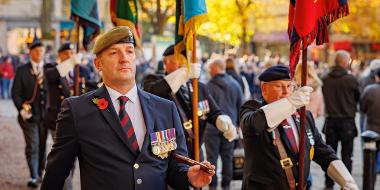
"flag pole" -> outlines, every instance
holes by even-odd
[[[193,90],[193,97],[192,102],[193,112],[193,116],[194,144],[194,157],[196,161],[200,161],[199,139],[199,130],[198,111],[198,80],[199,79],[195,78],[192,80]],[[192,64],[196,64],[196,39],[196,32],[194,32],[193,35],[193,41],[192,60]]]
[[[299,175],[298,190],[303,190],[304,178],[304,168],[305,148],[305,128],[306,114],[306,110],[305,106],[302,106],[300,112],[300,127],[301,125],[300,133],[300,137],[299,148],[300,152],[299,159]],[[301,82],[301,86],[305,86],[307,82],[307,44],[305,38],[302,42],[302,65]]]
[[[80,95],[79,90],[79,85],[80,69],[79,64],[76,64],[75,67],[75,85],[74,94],[75,96],[79,96]],[[79,18],[78,15],[75,19],[76,25],[76,53],[79,53],[79,47],[80,43],[79,34],[80,30],[79,23]]]

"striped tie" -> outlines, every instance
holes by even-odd
[[[120,103],[120,106],[119,117],[122,128],[126,136],[130,146],[132,150],[136,153],[138,153],[138,145],[134,130],[132,123],[129,116],[126,111],[126,106],[125,106],[129,99],[125,96],[120,96],[118,99]]]
[[[283,127],[283,129],[290,143],[292,149],[294,153],[298,153],[298,149],[297,144],[293,131],[292,127],[290,126],[286,119],[281,123]]]

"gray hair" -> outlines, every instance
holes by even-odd
[[[348,51],[342,50],[338,50],[335,54],[335,65],[339,66],[346,67],[350,61],[351,57],[350,58],[350,53]]]

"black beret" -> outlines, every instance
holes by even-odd
[[[68,42],[67,42],[63,44],[59,47],[58,52],[61,52],[66,50],[70,50],[74,49],[74,45]]]
[[[37,41],[33,41],[29,46],[30,51],[31,50],[37,47],[42,47],[43,45],[39,40],[35,40]]]
[[[93,52],[94,54],[98,54],[109,47],[114,44],[121,43],[132,43],[135,47],[135,42],[133,34],[130,28],[126,26],[118,26],[113,28],[105,33],[99,36],[96,40],[93,48]]]
[[[173,45],[169,45],[171,46],[167,47],[163,54],[163,56],[167,56],[174,55],[175,50],[175,46]],[[186,57],[186,52],[184,49],[181,53],[182,55]]]
[[[167,56],[174,55],[174,45],[169,45],[171,46],[167,47],[163,54],[163,56]]]
[[[278,80],[290,80],[290,71],[288,67],[286,66],[281,65],[277,65],[268,68],[261,73],[259,77],[259,80],[264,82],[268,82]]]

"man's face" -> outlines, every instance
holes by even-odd
[[[105,50],[98,55],[95,59],[95,64],[98,70],[102,71],[103,79],[104,83],[110,85],[121,85],[135,81],[136,66],[134,62],[136,57],[134,48],[133,44],[129,43],[122,43],[120,44],[115,44]]]
[[[31,60],[38,63],[42,61],[44,54],[44,48],[42,47],[36,47],[31,50],[30,51],[30,56]]]
[[[291,81],[285,80],[275,80],[277,81],[263,82],[261,85],[262,94],[264,99],[268,104],[283,98],[285,98],[291,95],[293,90],[293,85]]]
[[[69,49],[62,51],[58,53],[58,56],[61,61],[61,62],[66,60],[72,57],[73,55],[73,50]]]
[[[180,67],[180,63],[177,61],[175,59],[174,55],[168,55],[170,56],[165,56],[163,60],[165,65],[165,70],[167,74],[171,73],[176,70]]]

